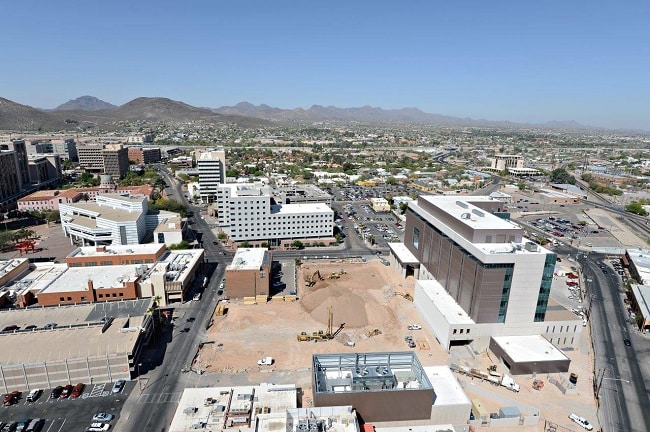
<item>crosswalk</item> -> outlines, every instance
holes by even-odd
[[[139,397],[138,402],[143,404],[164,403],[175,403],[179,402],[183,392],[175,392],[173,393],[147,394],[143,394]]]

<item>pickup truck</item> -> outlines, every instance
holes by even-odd
[[[273,357],[268,356],[266,357],[261,359],[257,362],[259,366],[269,366],[273,364]]]

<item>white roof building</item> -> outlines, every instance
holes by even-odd
[[[271,246],[277,245],[281,240],[290,239],[308,239],[331,238],[333,234],[334,218],[334,212],[330,207],[322,203],[277,204],[271,196],[270,188],[261,184],[224,184],[219,186],[217,196],[217,215],[220,228],[227,233],[232,241],[265,241]]]
[[[113,244],[117,245],[138,244],[143,240],[147,233],[153,231],[161,221],[178,214],[164,211],[148,213],[148,198],[111,193],[97,195],[95,202],[60,203],[59,207],[61,218],[61,225],[65,235],[71,238],[71,243],[75,240],[81,241],[82,245],[91,244]]]

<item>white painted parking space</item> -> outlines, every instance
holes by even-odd
[[[92,389],[89,393],[89,397],[94,397],[105,396],[107,395],[103,393],[107,393],[109,392],[104,392],[105,384],[95,384]]]

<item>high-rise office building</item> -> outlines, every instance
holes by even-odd
[[[129,169],[129,164],[128,149],[119,144],[110,144],[105,146],[102,151],[102,155],[104,167],[104,173],[119,178],[123,177]]]
[[[209,151],[201,153],[198,158],[197,163],[199,174],[199,183],[201,200],[206,203],[210,203],[215,201],[219,185],[225,182],[226,161],[224,148],[214,151]]]

